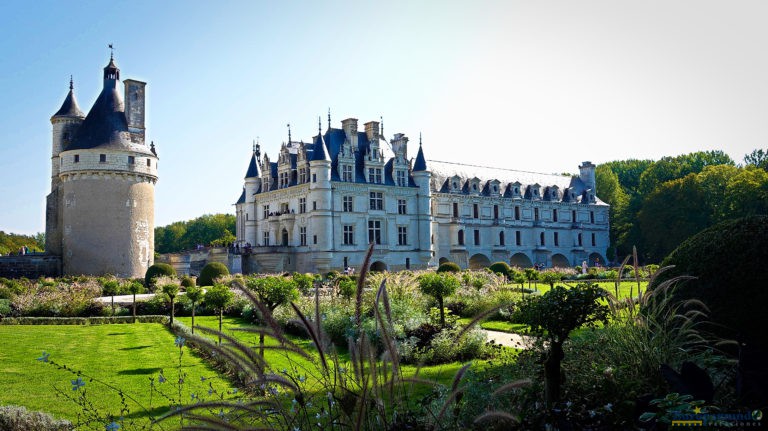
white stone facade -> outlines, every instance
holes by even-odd
[[[578,176],[556,176],[431,161],[427,162],[420,144],[415,160],[408,160],[408,138],[399,133],[388,142],[381,136],[379,122],[366,123],[364,132],[357,132],[357,119],[343,120],[341,129],[331,128],[313,138],[311,143],[291,142],[283,144],[276,163],[255,147],[241,196],[236,205],[238,249],[243,257],[242,267],[245,272],[272,272],[287,271],[320,272],[360,266],[370,242],[376,242],[372,268],[392,270],[426,268],[450,259],[463,267],[482,267],[496,261],[503,261],[519,266],[575,266],[587,259],[591,264],[603,263],[608,244],[608,206],[595,197],[594,165],[585,161]]]

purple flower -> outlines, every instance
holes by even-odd
[[[166,378],[163,376],[162,371],[159,375],[158,380],[159,383],[164,383],[166,382]]]
[[[177,347],[181,348],[184,346],[186,339],[180,336],[177,336],[175,340],[175,344]]]
[[[81,387],[85,386],[85,382],[82,380],[83,379],[79,377],[75,380],[71,380],[71,384],[73,385],[72,390],[75,391],[76,391]]]
[[[105,430],[108,431],[116,431],[120,429],[120,425],[117,423],[113,421],[107,425],[106,426]]]
[[[44,351],[43,351],[41,356],[35,359],[38,361],[45,362],[43,363],[48,363],[50,354]]]

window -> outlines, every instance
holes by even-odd
[[[313,235],[313,244],[315,244],[316,246],[317,242],[317,235]]]
[[[398,199],[398,214],[406,214],[407,212],[407,201],[403,199]]]
[[[520,207],[516,206],[514,210],[515,221],[516,220],[520,220]]]
[[[299,213],[305,213],[306,211],[306,198],[299,198]]]
[[[264,205],[263,208],[263,218],[265,219],[269,217],[270,206],[268,205]]]
[[[554,246],[559,246],[559,234],[558,232],[554,232],[553,235],[553,240]]]
[[[541,246],[545,246],[545,235],[542,231],[542,233],[540,233],[540,244]]]
[[[580,232],[577,237],[577,240],[578,246],[582,246],[583,244],[583,240],[582,235]]]
[[[369,174],[369,182],[379,184],[383,183],[382,178],[382,170],[379,168],[369,168],[368,172]]]
[[[299,183],[303,183],[307,182],[307,175],[306,168],[302,168],[300,169],[299,170],[299,179],[298,181]]]
[[[344,196],[342,197],[343,203],[343,211],[346,212],[353,212],[353,197],[351,196]]]
[[[539,219],[539,210],[538,208],[534,208],[534,221],[538,221]]]
[[[398,245],[407,245],[408,241],[407,240],[407,227],[405,226],[398,226]]]
[[[592,233],[591,236],[591,244],[593,247],[596,246],[596,237],[595,233]]]
[[[406,175],[405,171],[401,170],[397,170],[396,173],[397,178],[396,181],[398,186],[406,186],[407,184]]]
[[[499,234],[499,244],[500,246],[504,246],[505,244],[505,236],[503,231],[502,230]]]
[[[151,159],[148,158],[146,161],[148,167],[151,167]]]
[[[369,243],[381,244],[381,221],[377,220],[369,220],[368,225]]]
[[[77,154],[75,155],[74,156],[74,163],[79,163],[80,159],[80,158],[78,154]]]
[[[406,258],[405,262],[405,266],[407,270],[410,269],[410,258]]]
[[[100,163],[105,163],[107,161],[106,158],[106,154],[101,154],[100,153],[99,158]]]
[[[517,246],[521,246],[521,233],[520,231],[516,231],[515,234],[515,241]]]
[[[344,225],[343,228],[343,244],[346,245],[353,245],[354,243],[354,226],[352,225]]]
[[[280,204],[280,210],[281,214],[285,214],[289,213],[289,204],[286,202]]]
[[[370,210],[383,210],[383,196],[382,192],[370,192],[369,197],[370,195]]]
[[[552,218],[553,222],[557,222],[558,220],[558,214],[557,209],[553,209],[552,212]]]
[[[499,207],[498,205],[494,205],[494,219],[499,219]]]
[[[477,245],[475,246],[480,245],[480,231],[476,229],[474,231],[474,244]]]
[[[135,156],[128,156],[128,164],[130,165],[134,165],[135,163]]]
[[[454,202],[453,205],[453,217],[459,218],[459,207],[457,202]]]
[[[312,182],[315,183],[317,182],[317,177],[315,173],[313,173],[312,176]]]
[[[270,244],[270,239],[269,232],[263,232],[263,245],[265,246],[269,246]]]
[[[593,224],[595,223],[594,211],[590,211],[590,223]]]
[[[352,165],[342,165],[342,181],[351,182],[353,181]]]
[[[307,244],[307,236],[306,227],[300,227],[299,229],[300,243],[301,246],[306,246]]]
[[[463,246],[465,242],[464,239],[464,232],[463,230],[459,230],[458,233],[458,245],[462,245]]]
[[[346,269],[348,266],[348,257],[346,256],[344,256],[343,261],[343,267]]]
[[[317,202],[315,201],[312,202],[312,207],[313,211],[316,210],[317,210]]]
[[[572,222],[575,223],[577,222],[577,215],[576,210],[572,210],[571,214],[572,216]]]
[[[473,203],[473,218],[477,219],[478,217],[479,219],[479,205],[475,203],[474,205]]]

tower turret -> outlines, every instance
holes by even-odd
[[[419,257],[423,265],[427,264],[431,258],[431,237],[432,233],[431,200],[431,189],[430,185],[431,177],[431,173],[427,168],[426,160],[422,148],[421,136],[420,136],[418,153],[412,169],[412,174],[414,182],[419,189],[417,197],[417,217],[419,229],[418,235]]]
[[[254,142],[252,156],[245,176],[245,180],[242,212],[241,216],[244,220],[243,224],[244,228],[242,233],[237,240],[243,240],[256,237],[257,224],[257,216],[254,204],[255,199],[254,195],[261,191],[262,182],[260,164],[260,145]]]
[[[333,217],[332,208],[333,202],[331,184],[331,169],[332,163],[322,133],[318,132],[318,136],[314,140],[314,146],[313,157],[310,163],[310,188],[308,200],[313,203],[313,217],[317,222],[317,247],[322,250],[329,250],[333,249]]]

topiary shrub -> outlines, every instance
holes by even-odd
[[[213,286],[216,278],[230,274],[227,268],[224,264],[217,262],[210,262],[204,266],[197,280],[198,285],[203,286]]]
[[[675,267],[658,273],[650,288],[654,288],[664,281],[679,275],[688,275],[696,277],[679,285],[673,294],[679,300],[698,299],[705,303],[710,311],[708,319],[715,323],[713,329],[720,335],[731,339],[736,338],[742,342],[741,356],[743,372],[753,371],[753,375],[743,375],[744,383],[768,386],[768,319],[764,318],[765,307],[768,302],[765,265],[768,260],[768,216],[753,216],[724,222],[707,229],[689,238],[663,260],[662,267],[673,265]],[[750,364],[755,366],[750,370],[745,370]]]
[[[506,262],[501,261],[492,264],[487,268],[491,271],[497,274],[503,275],[510,280],[511,268]]]
[[[191,287],[195,287],[196,283],[195,279],[189,276],[183,276],[180,281],[180,285],[185,288]]]
[[[164,263],[155,263],[147,269],[147,271],[145,275],[144,284],[148,289],[153,290],[155,289],[154,279],[160,276],[167,276],[171,277],[176,275],[176,271],[171,265]]]
[[[461,269],[459,265],[453,262],[445,262],[439,266],[436,272],[438,273],[447,272],[456,273],[461,272]]]

